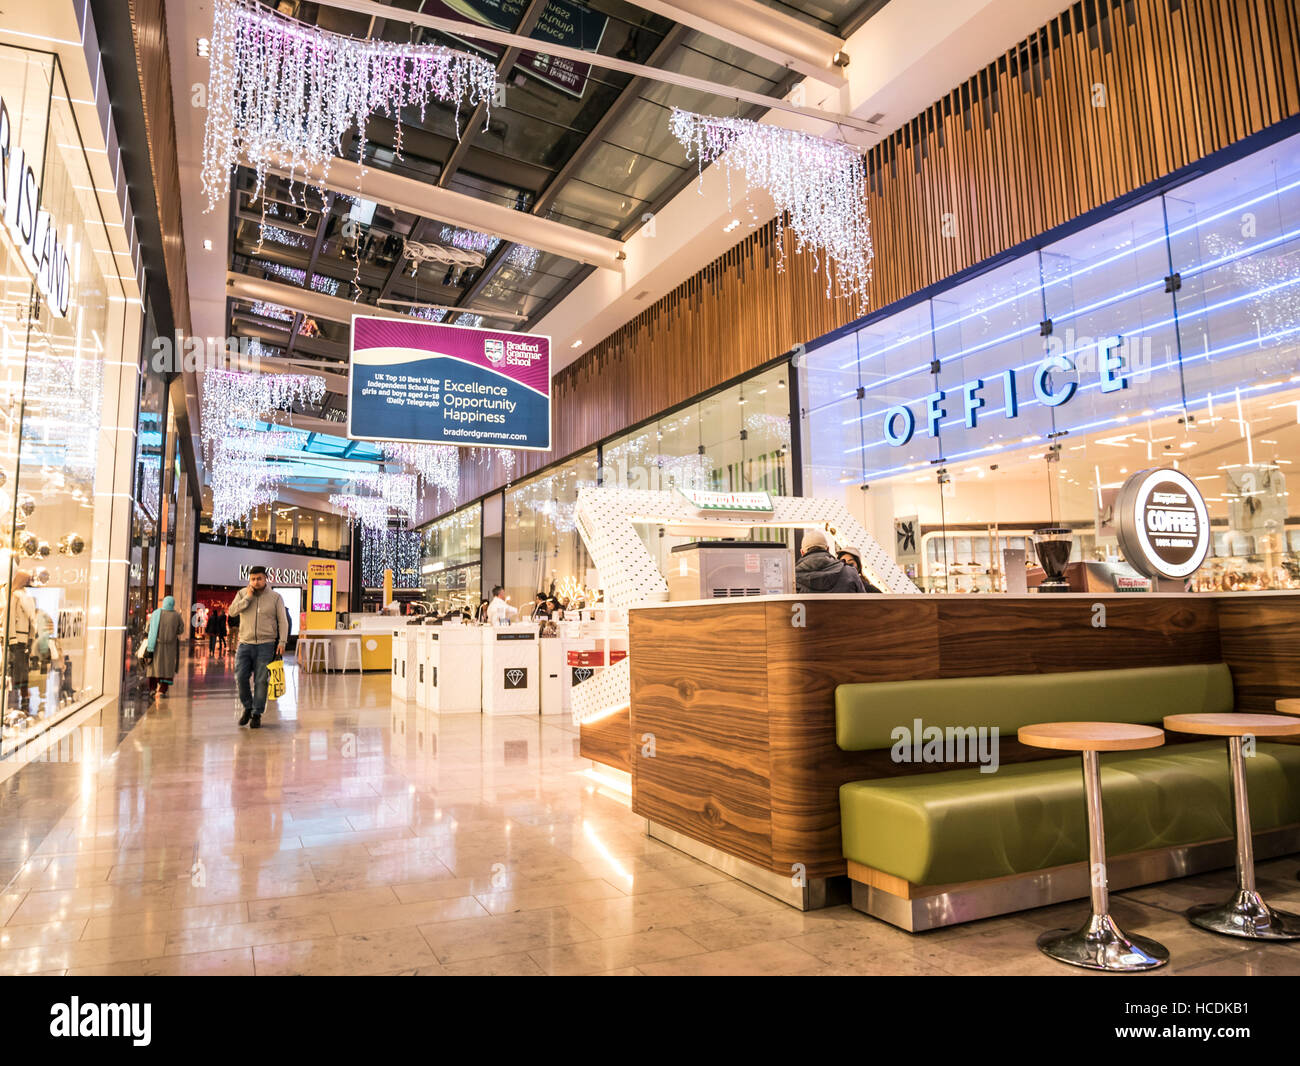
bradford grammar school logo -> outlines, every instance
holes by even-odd
[[[494,366],[500,366],[505,360],[505,345],[502,340],[489,338],[484,341],[485,358]]]

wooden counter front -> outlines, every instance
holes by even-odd
[[[583,752],[599,759],[598,750],[627,754],[633,778],[633,811],[644,817],[768,870],[788,874],[801,863],[810,879],[846,873],[840,846],[838,789],[842,783],[881,773],[879,753],[842,753],[835,744],[834,689],[841,683],[1078,670],[1224,661],[1232,667],[1240,710],[1272,711],[1273,699],[1300,694],[1300,595],[1175,596],[1136,594],[1103,596],[783,596],[633,609],[630,616],[631,713],[598,722],[600,737],[583,726]],[[1002,737],[1001,761],[1042,756]],[[644,734],[653,735],[653,756],[642,755]]]

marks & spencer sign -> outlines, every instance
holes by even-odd
[[[68,313],[71,278],[71,267],[66,247],[60,239],[57,224],[41,206],[41,189],[34,169],[29,163],[23,148],[14,142],[14,130],[5,101],[0,96],[0,196],[3,200],[4,223],[18,250],[21,260],[34,277],[46,306],[55,317],[62,318]]]
[[[1203,498],[1192,480],[1178,469],[1148,469],[1130,476],[1117,495],[1115,510],[1119,545],[1125,559],[1138,572],[1150,578],[1182,579],[1189,576],[1201,566],[1208,552],[1211,532],[1208,512]]]

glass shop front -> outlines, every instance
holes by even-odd
[[[925,592],[1022,591],[1035,572],[1034,532],[1048,527],[1068,530],[1072,560],[1099,578],[1079,591],[1140,589],[1120,559],[1114,513],[1116,494],[1129,476],[1147,468],[1177,468],[1193,479],[1208,505],[1212,533],[1209,558],[1184,587],[1192,592],[1300,589],[1300,517],[1290,503],[1289,480],[1300,455],[1300,136],[1293,136],[1184,182],[932,296],[872,317],[809,347],[802,385],[806,399],[807,493],[840,497]]]
[[[0,573],[6,586],[0,598],[6,647],[2,682],[4,710],[0,754],[7,754],[115,683],[120,664],[115,654],[106,662],[106,633],[120,633],[122,618],[109,618],[110,565],[125,579],[127,562],[110,558],[110,541],[116,530],[122,541],[116,554],[124,556],[132,508],[131,471],[114,469],[118,434],[118,397],[139,392],[137,340],[139,306],[129,303],[113,268],[110,242],[58,60],[45,53],[0,46],[0,141],[7,170],[5,224],[0,227],[0,520]]]

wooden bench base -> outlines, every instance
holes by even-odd
[[[986,880],[944,885],[919,885],[848,860],[853,908],[913,933],[1087,897],[1090,891],[1088,862],[1084,862]],[[1162,881],[1235,865],[1235,841],[1230,837],[1198,844],[1119,855],[1107,858],[1108,887],[1113,891]],[[1258,861],[1300,851],[1300,825],[1292,825],[1254,834],[1255,857]]]

